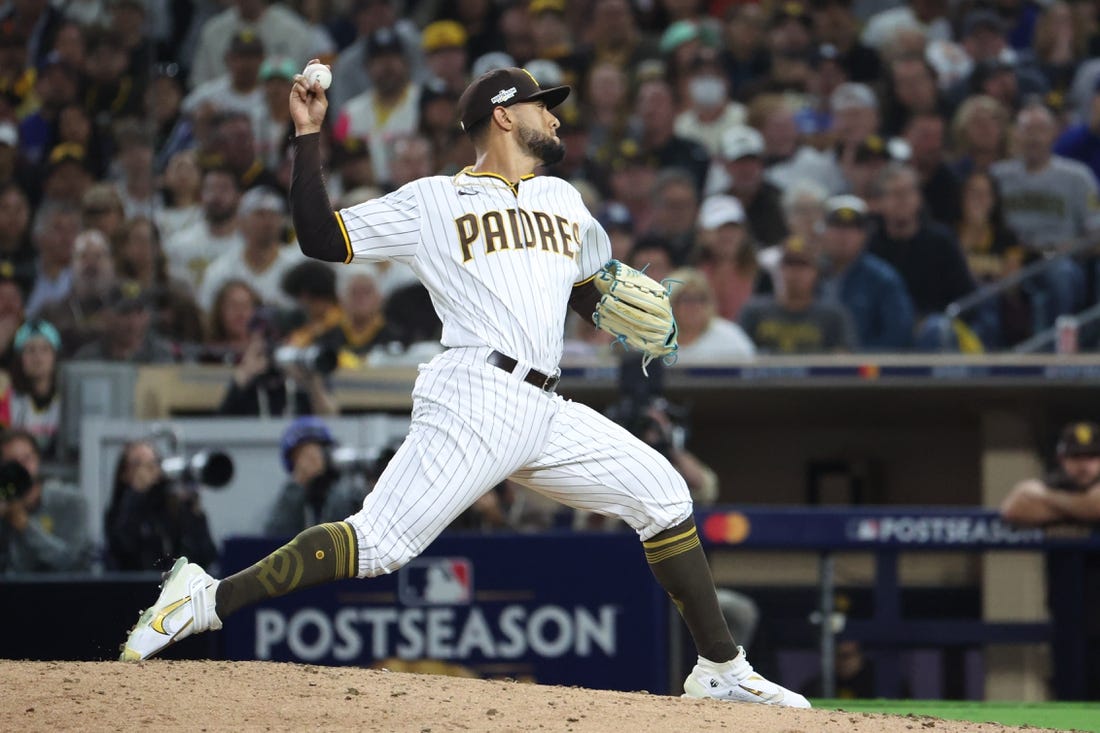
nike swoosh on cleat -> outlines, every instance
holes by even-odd
[[[163,635],[170,636],[171,634],[164,629],[163,623],[167,616],[184,604],[190,601],[190,595],[180,600],[161,610],[153,619],[150,625],[153,630]]]

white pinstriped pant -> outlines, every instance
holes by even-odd
[[[603,415],[586,406],[542,391],[522,381],[527,367],[521,363],[512,374],[485,362],[492,348],[451,348],[420,368],[413,392],[414,404],[410,432],[358,512],[346,520],[356,529],[360,578],[392,572],[419,554],[457,517],[477,499],[507,477],[566,505],[623,519],[645,540],[689,517],[693,505],[684,480],[664,457]]]

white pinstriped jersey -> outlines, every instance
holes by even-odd
[[[350,262],[390,259],[408,264],[426,287],[443,325],[441,344],[447,347],[489,346],[547,373],[555,370],[562,355],[564,319],[572,286],[593,276],[611,256],[609,238],[584,205],[578,192],[561,178],[527,176],[514,186],[494,173],[473,173],[468,169],[453,177],[437,176],[416,180],[385,196],[340,211],[337,216],[347,235]]]

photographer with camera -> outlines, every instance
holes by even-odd
[[[338,415],[338,410],[325,382],[325,377],[336,368],[337,354],[331,349],[316,345],[303,348],[279,345],[281,331],[277,312],[269,308],[260,308],[250,322],[248,341],[219,409],[221,415],[269,417],[317,414],[324,415]]]
[[[204,562],[213,562],[218,556],[199,497],[197,482],[190,480],[178,482],[166,475],[163,460],[152,442],[143,440],[127,443],[123,448],[115,468],[111,500],[105,519],[108,568],[116,570],[167,570],[177,556],[202,557]]]
[[[266,535],[279,536],[294,535],[315,524],[338,521],[358,511],[370,487],[362,469],[366,466],[352,464],[347,471],[334,458],[333,452],[336,442],[324,422],[316,417],[304,416],[295,419],[284,432],[281,441],[281,457],[283,465],[289,476],[269,514],[264,529]]]
[[[0,570],[13,573],[31,572],[83,571],[89,569],[92,555],[86,529],[86,502],[77,488],[52,480],[44,480],[40,474],[41,454],[35,437],[24,429],[9,429],[0,434]]]

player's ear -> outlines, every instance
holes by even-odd
[[[510,115],[505,107],[496,107],[493,111],[493,122],[504,131],[510,131],[514,123],[511,119]]]

